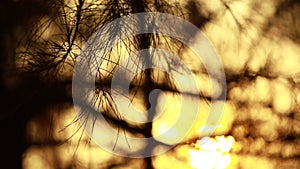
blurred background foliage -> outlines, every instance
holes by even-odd
[[[164,169],[178,168],[300,168],[300,162],[300,50],[300,3],[296,0],[212,0],[162,1],[152,0],[130,1],[62,0],[2,0],[0,4],[1,56],[0,60],[1,76],[1,102],[2,108],[0,116],[1,135],[1,167],[30,169],[43,168],[152,168]],[[182,143],[166,153],[152,158],[142,159],[133,159],[116,156],[101,149],[86,136],[77,120],[72,101],[71,85],[74,64],[88,38],[103,25],[119,17],[133,13],[155,11],[169,13],[185,18],[201,29],[211,41],[223,63],[227,82],[227,98],[223,116],[217,129],[204,143],[200,144],[199,136],[209,109],[211,83],[219,83],[210,81],[202,64],[188,48],[174,40],[158,35],[141,35],[122,42],[109,53],[99,67],[100,90],[107,85],[120,58],[131,52],[150,47],[160,47],[177,53],[195,75],[201,94],[201,115]],[[161,87],[165,91],[166,101],[159,97],[156,105],[160,111],[165,103],[166,107],[159,119],[147,126],[138,126],[132,123],[122,127],[134,126],[145,137],[159,134],[172,124],[172,119],[176,117],[176,106],[180,105],[172,79],[162,72],[153,70],[143,72],[145,76],[138,75],[133,87],[134,105],[142,110],[148,107],[147,96],[153,88]],[[168,144],[172,141],[172,133],[169,138],[163,138],[157,141]],[[180,133],[180,125],[176,129],[175,133]],[[225,90],[220,85],[220,93]],[[157,150],[161,147],[155,147],[153,151]]]

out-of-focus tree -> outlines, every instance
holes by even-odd
[[[123,158],[98,150],[83,155],[90,156],[89,161],[78,152],[92,142],[78,130],[84,126],[76,126],[77,119],[69,122],[69,126],[61,132],[69,136],[60,136],[57,131],[63,127],[61,118],[66,118],[72,106],[72,98],[70,90],[74,64],[88,38],[104,25],[120,17],[139,12],[164,12],[182,17],[190,21],[206,33],[216,47],[223,62],[227,77],[228,105],[230,111],[225,113],[222,123],[225,127],[214,135],[232,135],[236,141],[231,153],[238,160],[231,163],[234,168],[247,168],[256,160],[259,167],[299,168],[299,139],[300,127],[298,106],[300,102],[299,96],[300,52],[299,45],[300,23],[299,16],[300,6],[298,0],[270,0],[265,2],[245,0],[236,1],[224,0],[179,2],[136,0],[123,1],[115,0],[54,0],[45,2],[41,0],[15,1],[6,0],[0,3],[1,13],[1,34],[2,56],[0,61],[1,67],[1,86],[3,110],[1,116],[1,126],[3,137],[1,144],[7,154],[4,159],[2,165],[12,168],[26,168],[36,160],[44,161],[38,164],[52,168],[125,168],[161,168],[160,157],[138,160]],[[143,34],[124,41],[108,53],[99,67],[97,90],[99,97],[109,101],[106,106],[111,108],[113,104],[107,91],[113,72],[124,52],[129,53],[152,47],[156,48],[160,47],[181,55],[183,60],[188,63],[193,72],[201,77],[206,74],[202,65],[191,56],[187,57],[185,46],[171,38],[153,34]],[[164,92],[177,93],[172,83],[172,79],[165,74],[154,70],[146,70],[137,77],[132,85],[133,95],[140,101],[143,108],[149,108],[148,95],[154,88],[163,88]],[[114,115],[120,112],[110,112],[106,119],[119,128],[130,133],[133,129],[144,137],[153,136],[153,122],[139,127],[132,125]],[[166,154],[174,157],[179,167],[182,162],[177,157],[182,145],[187,146],[198,140],[195,134]],[[68,143],[72,144],[71,155],[66,151]],[[210,94],[204,91],[201,96],[209,100]],[[92,160],[101,156],[106,158],[102,160]],[[76,140],[75,146],[67,139]],[[162,83],[157,74],[164,77]],[[147,58],[141,58],[146,62]],[[75,129],[70,132],[69,128]],[[59,154],[69,154],[64,156]]]

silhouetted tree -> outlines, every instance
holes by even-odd
[[[28,141],[27,125],[30,120],[53,107],[67,104],[72,105],[72,97],[70,93],[70,88],[74,64],[90,36],[106,24],[120,17],[139,12],[162,12],[172,14],[187,19],[201,29],[206,29],[207,24],[213,24],[216,18],[229,15],[234,21],[232,29],[236,29],[237,40],[232,45],[241,46],[243,36],[249,37],[250,45],[248,52],[256,54],[257,46],[263,37],[270,38],[274,34],[280,38],[287,38],[299,45],[299,4],[298,0],[290,0],[274,1],[275,13],[265,16],[261,13],[263,8],[256,2],[246,4],[252,15],[247,16],[237,13],[233,1],[217,1],[223,5],[217,10],[212,9],[205,2],[190,0],[184,3],[169,2],[165,0],[128,0],[105,0],[101,1],[93,0],[53,0],[49,1],[35,0],[21,0],[17,1],[5,0],[0,2],[1,28],[1,80],[2,112],[0,117],[1,132],[3,136],[0,143],[6,153],[1,164],[7,168],[22,168],[22,154],[32,144],[41,146],[60,144],[65,141],[58,141],[51,137],[51,122],[54,115],[49,114],[49,124],[43,124],[49,128],[46,133],[47,139],[34,143]],[[273,112],[272,117],[286,123],[277,125],[269,122],[262,117],[258,116],[237,117],[233,123],[228,135],[233,135],[241,145],[254,145],[262,137],[265,144],[275,142],[281,149],[293,147],[299,150],[299,146],[295,145],[299,142],[299,113],[296,106],[287,110],[287,114],[281,115],[272,101],[266,101],[261,107],[270,107]],[[236,70],[229,66],[225,65],[228,87],[228,100],[234,103],[238,112],[249,110],[261,103],[251,102],[249,97],[245,99],[234,94],[233,90],[246,89],[249,84],[254,84],[262,78],[272,81],[282,77],[287,80],[288,88],[293,92],[294,105],[299,104],[295,98],[299,85],[295,78],[272,70],[274,60],[269,56],[259,70],[252,69],[251,64],[256,58],[248,57],[240,70]],[[179,54],[186,46],[171,38],[156,34],[143,34],[120,42],[129,53],[152,47],[156,48],[161,47]],[[103,62],[99,64],[99,70],[96,82],[98,96],[107,101],[106,106],[111,108],[114,103],[108,90],[112,76],[122,54],[121,49],[117,46],[106,55]],[[135,79],[138,83],[132,84],[131,89],[144,91],[144,103],[146,108],[151,107],[147,99],[150,92],[157,87],[165,91],[177,92],[177,89],[173,86],[171,78],[164,74],[166,78],[165,82],[161,84],[153,77],[154,71],[149,69],[143,72]],[[299,151],[291,151],[284,153],[270,150],[264,152],[260,149],[251,149],[252,146],[247,146],[233,152],[239,155],[248,154],[265,156],[271,158],[275,158],[279,161],[288,160],[292,163],[280,163],[284,166],[296,168],[300,166],[295,160],[299,160]],[[142,126],[132,126],[118,116],[116,110],[107,110],[106,119],[116,126],[128,132],[137,132],[145,137],[151,137],[152,123],[148,123]],[[275,131],[275,136],[267,135],[262,129],[267,125],[272,126]],[[252,32],[247,29],[261,30],[259,38],[252,39]],[[151,158],[145,158],[145,168],[154,168]],[[151,58],[140,58],[143,62],[151,63]],[[260,23],[260,17],[267,17],[267,22]],[[109,65],[111,69],[100,69],[105,64]],[[292,22],[284,22],[289,14]],[[148,114],[149,122],[153,118],[153,114]],[[115,167],[113,162],[105,167]],[[71,163],[68,167],[73,168]],[[219,52],[222,58],[223,54]]]

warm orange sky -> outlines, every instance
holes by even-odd
[[[166,137],[158,137],[157,140],[166,144],[173,144],[182,134],[187,136],[182,140],[183,144],[164,154],[153,158],[153,163],[158,169],[181,168],[206,168],[210,169],[239,168],[275,169],[279,163],[287,168],[299,168],[299,137],[295,138],[294,142],[285,139],[294,134],[299,136],[300,132],[299,112],[300,98],[300,45],[299,41],[300,27],[299,4],[278,14],[279,0],[244,0],[234,1],[226,0],[228,7],[220,0],[200,1],[204,9],[203,13],[211,13],[214,18],[201,29],[208,38],[215,48],[223,64],[228,81],[227,86],[227,98],[222,118],[213,134],[204,145],[199,142],[191,143],[189,141],[205,134],[202,130],[206,121],[211,106],[204,101],[199,99],[200,106],[197,117],[189,133],[184,133],[183,129],[189,122],[173,125],[180,113],[181,99],[179,95],[171,92],[165,92],[159,95],[156,109],[159,113],[153,123],[152,133],[154,137],[163,133],[171,126],[173,127]],[[66,167],[75,157],[78,168],[92,168],[103,167],[107,163],[127,163],[120,168],[139,168],[144,162],[140,159],[128,159],[111,154],[101,149],[92,140],[91,145],[87,145],[88,136],[80,129],[69,142],[60,146],[31,146],[24,154],[23,165],[25,169],[48,168],[55,168],[53,160],[62,168]],[[73,120],[76,114],[72,105],[67,105],[63,108],[50,110],[54,118],[52,134],[55,140],[65,140],[80,127],[77,123],[63,130],[62,129]],[[193,73],[198,88],[205,97],[211,97],[211,83],[219,85],[215,79],[209,79],[206,73],[202,71],[203,65],[191,50],[185,49],[181,54],[182,60]],[[36,142],[43,142],[44,137],[40,130],[45,127],[41,117],[35,117],[28,123],[27,128],[29,141]],[[111,145],[111,133],[95,129],[95,137]],[[143,92],[139,90],[132,104],[139,110],[144,110]],[[72,73],[72,66],[66,64],[66,68],[60,71],[60,75],[69,78]],[[42,37],[47,39],[56,29],[51,26],[46,29]],[[153,78],[161,82],[166,78],[156,71]],[[125,46],[120,44],[114,52],[121,53],[122,57],[128,54],[125,50],[117,50]],[[129,116],[128,118],[142,121],[145,116]],[[103,69],[108,69],[116,65],[105,63],[101,65]],[[118,144],[128,146],[126,140],[119,140]],[[145,145],[133,145],[138,149],[143,149]],[[215,89],[218,93],[222,92],[221,86]],[[158,151],[162,147],[157,146],[153,151]],[[128,137],[137,137],[137,135],[128,134]],[[78,53],[80,49],[75,49],[73,53]],[[79,138],[81,140],[77,150],[77,145]],[[191,112],[187,107],[184,112]],[[139,123],[129,122],[134,125]],[[185,0],[179,3],[185,4]],[[102,75],[109,75],[109,72]]]

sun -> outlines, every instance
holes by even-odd
[[[192,168],[198,169],[202,168],[209,169],[223,169],[228,167],[230,163],[231,159],[231,155],[229,153],[233,146],[235,142],[235,141],[234,137],[230,136],[217,136],[214,138],[206,137],[199,140],[194,144],[193,144],[195,149],[192,149],[188,151],[190,158],[190,164]]]

